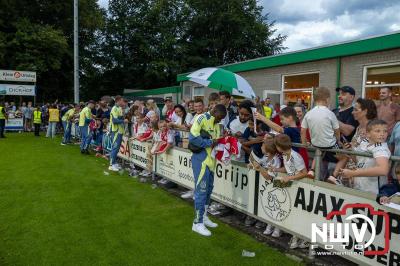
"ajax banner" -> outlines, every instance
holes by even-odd
[[[229,165],[217,164],[214,174],[214,187],[212,198],[236,209],[255,216],[259,219],[277,226],[285,231],[310,241],[312,252],[318,255],[339,255],[360,264],[375,265],[400,265],[400,211],[377,204],[375,200],[375,195],[345,187],[336,186],[323,182],[306,179],[295,181],[288,187],[274,186],[272,181],[264,179],[259,173],[249,169],[242,163],[233,162]],[[156,174],[163,176],[180,185],[193,189],[194,181],[190,151],[180,148],[174,148],[165,153],[154,157]],[[147,147],[148,143],[133,141],[130,145],[130,161],[145,168]]]
[[[123,136],[122,141],[119,152],[118,153],[118,157],[119,157],[125,160],[129,160],[131,155],[130,150],[129,142],[129,138],[127,136]]]
[[[400,215],[386,211],[372,199],[360,195],[365,194],[348,188],[333,186],[317,181],[304,180],[295,182],[290,187],[284,188],[273,187],[273,183],[260,177],[258,188],[258,203],[257,216],[270,223],[310,241],[314,253],[318,255],[340,255],[357,262],[372,265],[400,265]]]

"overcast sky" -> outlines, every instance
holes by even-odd
[[[260,4],[264,6],[264,13],[270,13],[270,18],[276,21],[275,27],[279,33],[289,36],[284,44],[289,49],[285,51],[292,51],[309,48],[322,45],[370,36],[383,34],[395,31],[400,31],[400,0],[258,0]],[[108,6],[108,0],[99,0],[100,5],[104,7]]]

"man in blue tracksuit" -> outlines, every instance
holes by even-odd
[[[89,127],[89,123],[93,120],[93,116],[91,112],[95,105],[95,102],[91,100],[91,101],[88,102],[87,106],[82,109],[79,115],[79,125],[81,136],[81,142],[80,149],[82,154],[89,154],[89,147],[91,140],[91,135]]]
[[[211,151],[217,140],[221,135],[221,125],[218,123],[226,116],[227,112],[225,105],[218,104],[209,113],[205,113],[197,116],[194,123],[191,128],[189,136],[189,145],[193,153],[192,158],[192,164],[195,183],[195,189],[194,193],[195,201],[195,218],[192,226],[192,230],[204,236],[210,236],[211,232],[206,227],[217,228],[217,224],[212,222],[207,215],[207,207],[210,201],[210,197],[213,189],[214,177],[213,173],[216,165],[216,160],[211,155]]]
[[[120,167],[117,163],[117,156],[121,145],[125,127],[124,126],[125,123],[129,123],[127,119],[124,119],[124,115],[123,110],[125,108],[126,104],[125,100],[120,96],[115,96],[115,105],[112,109],[110,115],[110,131],[111,135],[112,147],[110,155],[110,163],[109,170],[114,171],[119,171]]]

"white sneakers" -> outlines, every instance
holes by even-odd
[[[275,238],[279,238],[281,236],[281,232],[280,229],[277,228],[270,224],[268,224],[265,231],[262,233],[265,235],[270,235]]]
[[[204,225],[211,228],[215,228],[219,225],[218,224],[211,221],[208,216],[204,215],[203,220]]]
[[[194,192],[193,190],[190,190],[181,195],[181,198],[186,199],[193,198]]]
[[[115,165],[110,165],[108,169],[108,170],[116,172],[118,172],[120,169],[117,165],[113,164]]]
[[[309,246],[309,243],[305,240],[299,239],[298,237],[294,236],[293,235],[289,242],[289,248],[292,249],[301,248],[301,249],[310,247]]]
[[[207,229],[203,223],[193,223],[192,227],[192,231],[193,231],[201,235],[206,236],[211,236],[211,232]]]

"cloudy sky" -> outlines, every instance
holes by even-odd
[[[400,0],[257,0],[264,8],[264,13],[270,13],[270,18],[276,21],[275,25],[278,33],[284,34],[289,36],[284,44],[289,49],[286,51],[293,51],[338,42],[371,36],[384,34],[389,32],[400,31]],[[99,0],[100,6],[107,7],[108,0]]]

